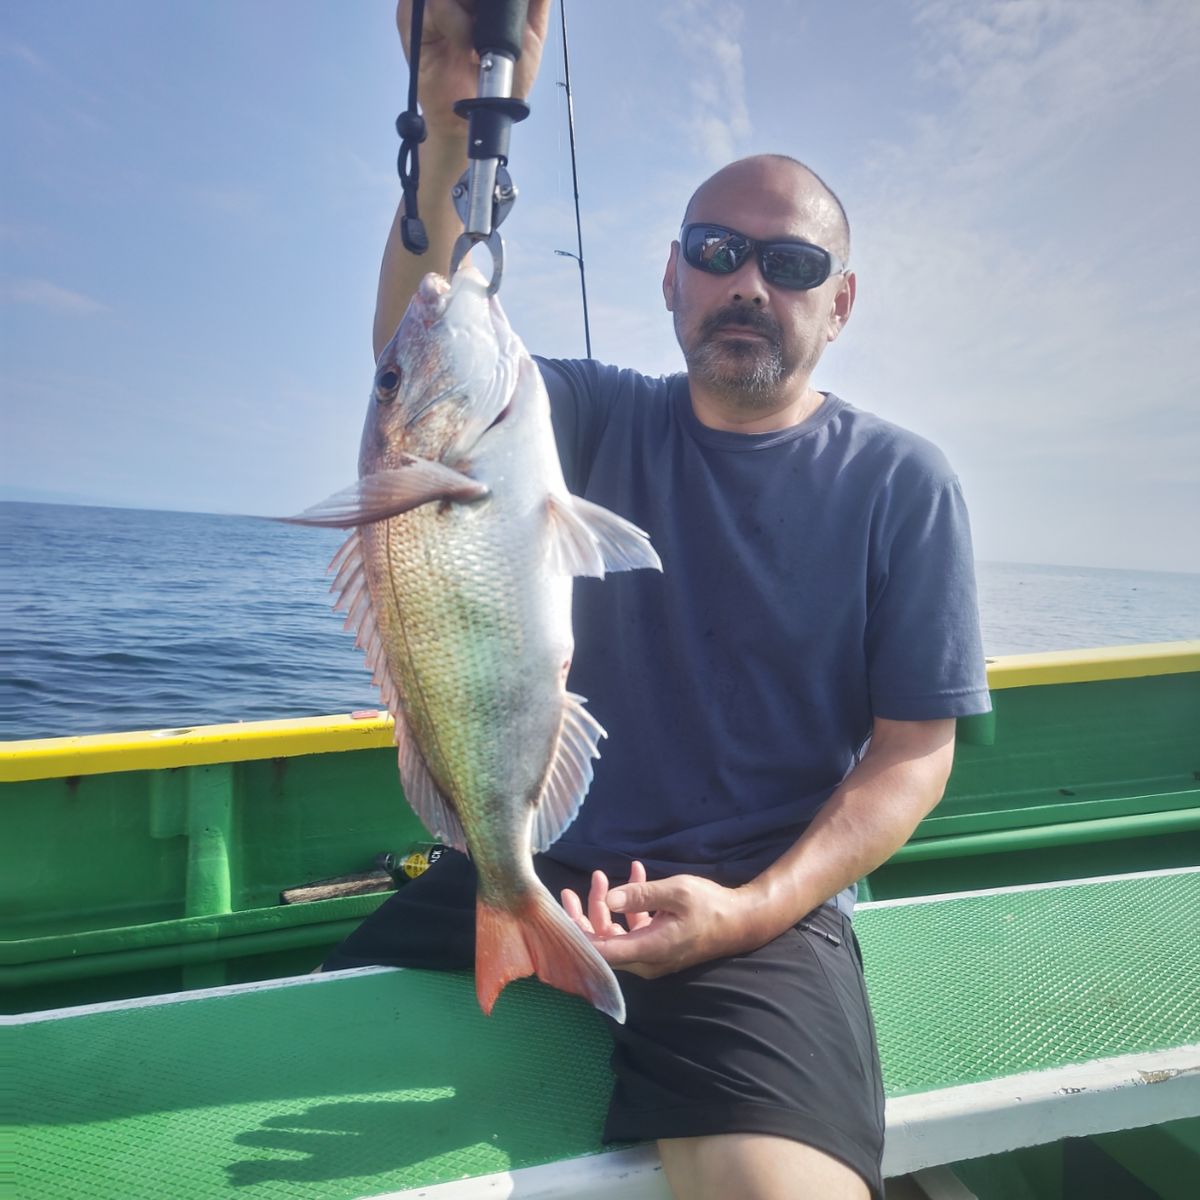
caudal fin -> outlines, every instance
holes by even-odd
[[[622,994],[612,970],[546,889],[540,885],[530,890],[514,911],[487,904],[481,896],[477,901],[476,956],[476,988],[479,1005],[489,1015],[501,990],[512,980],[533,974],[547,984],[582,997],[618,1022],[624,1022],[625,1012]]]

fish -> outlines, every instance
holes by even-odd
[[[590,785],[604,730],[566,683],[573,652],[571,609],[573,578],[641,568],[663,569],[646,533],[620,516],[567,491],[554,440],[548,396],[540,372],[480,275],[468,265],[449,282],[436,272],[423,277],[397,330],[378,360],[360,448],[358,482],[289,520],[352,530],[330,564],[336,601],[394,720],[400,776],[407,801],[437,840],[470,854],[477,871],[475,980],[478,1003],[488,1015],[508,982],[529,975],[585,999],[618,1022],[625,1020],[622,993],[610,967],[535,874],[531,857],[554,843],[576,816]]]

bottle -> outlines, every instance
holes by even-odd
[[[387,852],[376,857],[376,864],[391,875],[396,884],[400,886],[422,874],[445,853],[447,846],[436,842],[414,842],[401,854]]]

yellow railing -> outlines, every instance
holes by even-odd
[[[1200,671],[1200,639],[1150,644],[1138,644],[1079,650],[1003,656],[988,659],[988,683],[992,690],[1028,686],[1038,686],[1186,673]]]
[[[138,770],[148,770],[386,747],[392,742],[392,719],[387,713],[381,713],[360,719],[345,715],[246,722],[183,728],[68,737],[0,743],[0,782]]]
[[[148,770],[384,747],[392,743],[392,719],[385,713],[362,716],[339,715],[20,741],[0,743],[0,783],[135,770]],[[1175,642],[996,657],[988,660],[988,681],[993,690],[1194,672],[1200,672],[1200,641]]]

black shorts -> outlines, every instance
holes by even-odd
[[[881,1197],[884,1107],[881,1072],[858,946],[849,919],[825,905],[757,952],[703,964],[653,981],[618,971],[628,1013],[624,1026],[606,1019],[614,1040],[612,1067],[616,1077],[603,1140],[634,1141],[743,1132],[782,1136],[810,1145],[845,1163],[864,1178],[876,1198]],[[471,968],[474,962],[475,870],[465,855],[449,851],[425,873],[393,895],[327,958],[325,971],[376,964],[437,969]],[[587,897],[588,877],[539,855],[534,861],[539,875],[556,897],[567,886]]]

